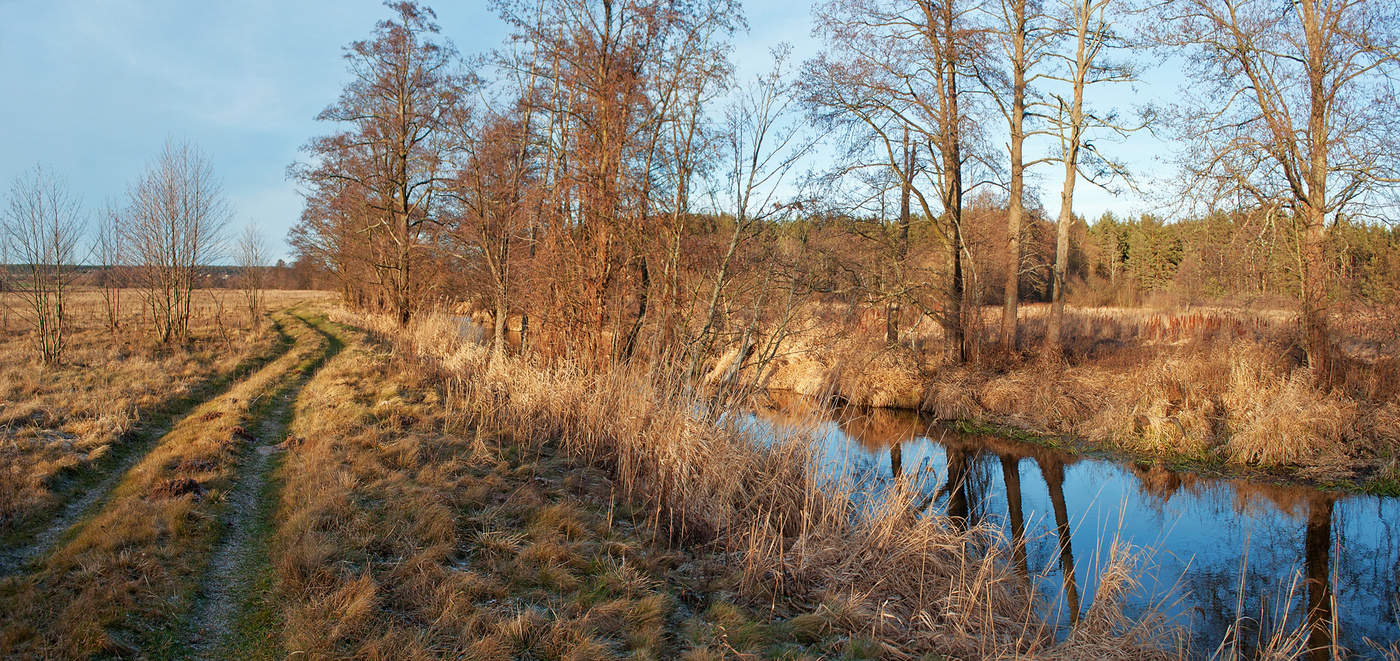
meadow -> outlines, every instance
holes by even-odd
[[[42,411],[6,424],[5,458],[11,471],[49,471],[13,500],[0,580],[0,656],[23,658],[603,658],[1236,658],[1237,649],[1188,639],[1156,613],[1124,611],[1142,553],[1116,544],[1079,623],[1067,633],[1045,619],[1041,604],[1054,597],[1021,572],[994,529],[945,516],[918,514],[919,489],[902,482],[872,509],[856,483],[832,482],[811,460],[810,439],[763,440],[657,374],[626,366],[597,374],[515,355],[493,362],[489,348],[465,337],[458,316],[426,313],[402,330],[392,317],[351,312],[322,294],[273,293],[263,322],[216,315],[220,293],[201,291],[207,302],[190,349],[161,352],[141,337],[137,317],[116,333],[104,328],[93,309],[76,327],[72,364],[47,369],[22,359],[24,333],[10,326],[9,383],[5,410]],[[1294,658],[1307,648],[1296,624],[1268,635],[1250,658]],[[89,431],[97,402],[128,401],[120,430]],[[68,457],[70,468],[52,468],[52,457]],[[125,350],[131,360],[103,360]]]
[[[273,357],[282,346],[273,325],[252,325],[248,312],[231,289],[199,291],[192,310],[192,341],[177,348],[158,347],[151,341],[135,289],[121,292],[126,304],[117,328],[110,328],[101,293],[94,290],[80,290],[70,298],[66,361],[55,367],[36,361],[18,294],[0,294],[0,400],[5,404],[0,413],[0,537],[9,543],[91,484],[92,479],[121,462],[129,445],[139,445],[190,408]],[[271,292],[268,304],[279,308],[321,296],[319,292]]]
[[[751,27],[742,0],[492,0],[436,10],[415,0],[391,0],[378,9],[306,8],[266,31],[266,15],[124,11],[121,21],[0,2],[0,24],[43,36],[13,68],[32,141],[19,141],[0,225],[0,659],[185,658],[270,659],[948,659],[1400,659],[1400,530],[1400,157],[1400,125],[1384,102],[1400,94],[1400,12],[1383,0],[1075,2],[846,0],[760,8]],[[167,135],[140,171],[130,148]],[[1159,580],[1158,566],[1178,567],[1182,585]],[[88,84],[77,73],[149,85]]]

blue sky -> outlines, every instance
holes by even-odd
[[[157,0],[0,0],[0,77],[5,91],[0,108],[0,180],[6,190],[16,175],[38,163],[59,174],[92,212],[109,199],[119,199],[169,137],[199,144],[212,161],[235,211],[234,226],[258,225],[282,257],[289,253],[283,239],[300,212],[301,201],[284,172],[308,138],[331,130],[313,119],[337,95],[346,77],[341,55],[344,44],[367,36],[386,11],[377,0],[247,0],[212,2]],[[738,40],[735,56],[742,72],[765,69],[768,49],[780,41],[791,42],[799,59],[816,50],[810,36],[809,0],[746,0],[751,33]],[[482,0],[433,3],[445,35],[464,53],[484,52],[502,43],[506,30]],[[1119,199],[1083,188],[1075,210],[1094,218],[1105,209],[1129,212],[1143,208],[1135,198]],[[1144,136],[1122,150],[1144,171],[1161,146]],[[1048,166],[1039,172],[1043,203],[1052,212],[1058,208],[1059,173]]]

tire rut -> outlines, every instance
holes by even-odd
[[[292,370],[277,395],[277,402],[267,410],[257,424],[258,437],[249,443],[238,469],[237,483],[231,493],[223,522],[224,532],[216,545],[200,583],[200,589],[184,632],[193,658],[232,658],[237,642],[237,619],[250,599],[261,556],[266,553],[266,535],[259,524],[270,518],[276,495],[268,493],[276,456],[282,451],[281,444],[291,426],[296,401],[307,384],[320,368],[344,346],[341,339],[325,330],[322,325],[298,317],[326,340],[322,350],[307,366]]]
[[[77,495],[69,497],[45,523],[37,525],[29,540],[0,551],[0,579],[15,574],[53,551],[67,534],[98,511],[129,471],[141,462],[167,435],[187,418],[206,404],[223,396],[254,375],[263,367],[292,351],[295,345],[279,324],[278,331],[281,336],[278,349],[260,358],[243,374],[211,390],[198,400],[193,401],[159,425],[138,432],[138,436],[113,465],[105,468],[101,478],[84,489]]]

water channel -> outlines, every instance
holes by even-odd
[[[928,494],[929,510],[1002,530],[1002,544],[1023,538],[1025,551],[1009,556],[1049,594],[1045,615],[1062,628],[1093,602],[1097,578],[1115,540],[1131,544],[1141,557],[1140,588],[1127,605],[1139,612],[1151,606],[1191,632],[1194,653],[1207,656],[1228,635],[1231,624],[1244,621],[1243,635],[1236,638],[1246,653],[1258,638],[1257,627],[1269,632],[1283,620],[1295,627],[1309,617],[1315,625],[1307,643],[1326,659],[1334,642],[1355,658],[1383,658],[1372,643],[1392,648],[1400,643],[1400,499],[1332,493],[1308,488],[1209,478],[1147,465],[1063,453],[1040,445],[958,432],[915,413],[880,409],[826,408],[807,398],[776,393],[744,419],[760,436],[772,438],[800,431],[815,439],[816,460],[824,473],[852,480],[870,497],[879,497],[900,476]]]

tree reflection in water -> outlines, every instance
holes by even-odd
[[[1004,453],[1000,458],[1003,480],[1006,490],[1008,517],[1013,563],[1015,568],[1021,576],[1029,578],[1025,539],[1025,528],[1019,468],[1020,459]]]
[[[1071,624],[1078,624],[1080,610],[1080,598],[1075,573],[1072,546],[1072,534],[1064,494],[1064,479],[1063,462],[1056,458],[1038,457],[1036,459],[1048,489],[1054,513],[1058,544],[1058,556],[1063,577],[1064,593],[1068,607]]]
[[[1332,657],[1334,639],[1332,628],[1336,626],[1333,605],[1330,553],[1332,542],[1332,520],[1335,499],[1329,496],[1320,496],[1310,499],[1305,536],[1305,563],[1307,579],[1307,624],[1310,629],[1309,644],[1312,658],[1325,660]]]
[[[862,476],[875,498],[890,487],[923,491],[915,511],[938,510],[960,526],[974,526],[987,517],[1003,529],[1013,570],[1031,582],[1062,595],[1072,625],[1092,600],[1097,580],[1092,568],[1076,580],[1074,546],[1097,557],[1105,551],[1104,531],[1072,520],[1125,521],[1124,541],[1156,552],[1162,575],[1143,576],[1146,594],[1134,605],[1148,607],[1175,590],[1168,615],[1195,629],[1202,647],[1213,648],[1231,629],[1237,637],[1246,633],[1230,626],[1240,617],[1255,619],[1266,637],[1277,619],[1307,623],[1306,644],[1312,658],[1328,658],[1343,645],[1365,654],[1364,635],[1388,646],[1400,641],[1396,620],[1398,554],[1389,523],[1400,518],[1400,501],[1369,500],[1382,516],[1363,517],[1355,500],[1310,489],[1203,477],[1170,471],[1159,465],[1110,462],[1065,454],[1047,447],[995,437],[961,434],[916,414],[888,410],[826,409],[806,398],[792,396],[754,414],[771,425],[814,431],[826,466]],[[1339,554],[1340,525],[1348,531],[1348,548],[1366,549]],[[1291,603],[1286,593],[1295,576],[1304,579]],[[1282,598],[1283,613],[1271,616],[1268,603]],[[1020,472],[1025,460],[1032,460],[1039,471]],[[1337,580],[1343,580],[1348,591],[1339,596]]]

